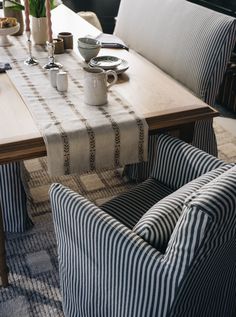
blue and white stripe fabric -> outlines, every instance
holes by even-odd
[[[236,19],[231,17],[184,0],[149,0],[147,7],[145,0],[140,0],[137,7],[137,0],[121,0],[114,33],[121,38],[132,49],[139,53],[179,82],[190,89],[197,96],[211,105],[213,105],[228,62],[235,43],[236,27]]]
[[[136,225],[139,220],[146,212],[148,210],[160,200],[173,192],[173,190],[162,183],[158,181],[153,178],[150,178],[143,182],[139,184],[132,189],[128,191],[123,193],[100,206],[101,209],[119,221],[126,226],[131,229]]]
[[[184,0],[150,0],[148,7],[145,0],[140,0],[138,6],[135,0],[121,0],[115,31],[115,34],[122,38],[128,46],[142,55],[192,91],[197,96],[211,106],[214,106],[215,100],[228,62],[233,48],[235,44],[236,34],[236,19],[208,9]],[[197,147],[217,157],[217,144],[212,124],[213,120],[209,120],[202,120],[195,123],[193,139],[192,144]],[[155,159],[152,154],[155,146],[155,135],[150,135],[148,162],[126,166],[125,175],[134,180],[143,180],[149,177]],[[148,19],[142,19],[145,15]],[[128,13],[132,11],[132,16]]]
[[[9,163],[11,164],[0,165],[0,203],[2,208],[3,216],[4,231],[13,233],[19,232],[23,232],[30,228],[33,224],[31,220],[28,215],[27,208],[27,199],[26,195],[21,179],[21,162]]]
[[[152,177],[137,186],[131,190],[120,195],[100,206],[102,210],[109,214],[134,231],[159,251],[164,252],[171,235],[179,217],[181,215],[185,199],[194,192],[234,165],[232,164],[226,165],[224,162],[176,138],[166,135],[158,135],[156,145],[156,161],[153,168]],[[171,194],[175,189],[180,189]]]
[[[190,210],[191,214],[186,210],[177,225],[176,229],[173,233],[166,254],[162,254],[145,242],[126,227],[77,194],[59,184],[54,184],[51,188],[50,192],[56,235],[58,243],[59,269],[63,302],[63,310],[66,317],[88,316],[93,317],[108,317],[112,316],[127,317],[133,316],[138,317],[158,316],[163,317],[167,316],[179,286],[194,259],[195,254],[202,242],[208,222],[208,215]],[[193,242],[189,237],[194,235]]]
[[[235,302],[236,290],[236,166],[232,168],[216,178],[186,200],[186,207],[197,210],[207,215],[210,220],[207,226],[207,231],[202,245],[199,249],[193,262],[186,276],[183,280],[179,290],[173,303],[170,316],[174,317],[191,316],[227,316],[234,317],[236,313],[236,300]]]
[[[151,176],[169,187],[173,189],[177,189],[189,182],[206,173],[221,166],[226,165],[223,161],[211,155],[196,148],[177,138],[165,134],[161,134],[156,136],[155,156],[155,160],[152,171]]]
[[[96,206],[80,195],[59,184],[53,184],[50,189],[50,196],[58,248],[59,260],[59,270],[65,317],[86,316],[95,317],[131,317],[200,316],[225,316],[234,317],[236,309],[235,294],[236,282],[236,167],[232,164],[226,165],[221,161],[202,152],[202,157],[198,157],[198,168],[204,172],[206,168],[208,172],[196,181],[184,186],[186,190],[189,184],[189,195],[185,198],[182,209],[171,234],[166,249],[162,253],[145,241],[133,231],[119,221]],[[187,174],[186,180],[196,175],[195,165],[191,164],[187,167],[193,171],[178,169],[181,176],[184,170]],[[191,155],[187,156],[184,160],[195,158],[195,148]],[[174,162],[167,159],[165,167],[167,168]],[[178,153],[180,143],[184,143],[178,140],[176,144]],[[169,137],[163,136],[166,143],[170,143]],[[191,152],[191,146],[187,145],[187,151]],[[168,154],[173,158],[173,151]],[[129,207],[126,211],[133,213]],[[178,179],[178,172],[174,173]],[[165,146],[161,150],[165,152]]]
[[[203,186],[211,181],[235,165],[233,164],[229,164],[218,168],[205,174],[190,182],[184,186],[177,190],[172,194],[161,200],[149,209],[137,223],[133,229],[133,231],[143,238],[144,240],[163,253],[165,252],[168,243],[171,235],[175,227],[178,220],[182,213],[184,205],[186,199],[198,190]]]

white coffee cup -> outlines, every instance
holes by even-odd
[[[63,92],[67,91],[68,87],[68,79],[67,72],[61,71],[60,70],[57,74],[57,90],[61,92]]]
[[[116,72],[112,70],[109,70],[105,71],[104,69],[100,68],[93,68],[85,67],[84,70],[84,100],[86,104],[96,106],[103,105],[107,103],[107,89],[116,83],[118,78]],[[113,78],[112,82],[108,82],[108,76],[112,76]]]

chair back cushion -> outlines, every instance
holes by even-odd
[[[210,171],[226,164],[226,163],[212,156],[205,152],[186,143],[179,139],[163,134],[161,134],[156,137],[156,142],[155,147],[156,151],[155,156],[155,160],[152,173],[151,174],[152,177],[163,183],[167,186],[175,190],[202,175]]]
[[[148,178],[148,179],[134,187],[130,190],[119,195],[106,202],[100,206],[101,209],[126,226],[131,229],[135,226],[142,216],[155,204],[159,201],[173,192],[173,190],[167,186],[153,178]]]
[[[138,222],[132,230],[136,233],[158,250],[164,253],[173,231],[175,227],[177,222],[183,211],[185,201],[189,196],[194,195],[203,186],[207,184],[226,171],[232,168],[233,164],[227,164],[209,172],[194,180],[182,187],[178,190],[161,200],[147,211],[144,215]]]
[[[236,165],[230,169],[205,185],[186,200],[183,214],[181,216],[171,238],[166,251],[168,258],[178,254],[179,257],[183,253],[183,261],[182,266],[189,261],[189,257],[192,257],[192,263],[186,270],[185,275],[172,307],[170,316],[235,316],[236,308],[236,303],[235,299],[236,291],[236,191]],[[191,247],[195,245],[195,239],[199,240],[194,229],[198,224],[193,216],[188,219],[192,227],[192,231],[186,232],[185,227],[186,223],[184,218],[193,213],[199,216],[199,220],[202,224],[202,229],[196,233],[202,236],[202,242],[195,251]],[[181,233],[182,237],[176,240],[176,232]],[[183,271],[181,267],[177,273],[181,275]]]
[[[219,86],[222,80],[224,72],[235,42],[235,34],[236,30],[235,19],[233,18],[189,2],[184,0],[148,0],[148,4],[146,0],[121,0],[116,27],[114,33],[125,41],[127,45],[162,69],[167,73],[193,91],[196,95],[212,105],[218,92]]]

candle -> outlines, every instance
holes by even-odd
[[[51,43],[52,43],[52,30],[51,17],[51,13],[50,0],[46,0],[45,4],[46,8],[47,25],[48,37],[48,42]]]
[[[24,0],[25,12],[25,18],[26,32],[30,32],[30,25],[29,12],[30,14],[29,9],[29,0]]]

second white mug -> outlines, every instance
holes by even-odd
[[[112,70],[105,71],[104,69],[100,68],[93,68],[85,67],[84,70],[85,71],[84,78],[84,100],[86,104],[94,106],[98,106],[103,105],[107,103],[107,89],[116,83],[118,78],[116,72]],[[110,82],[108,82],[108,76],[112,76],[113,80]]]

